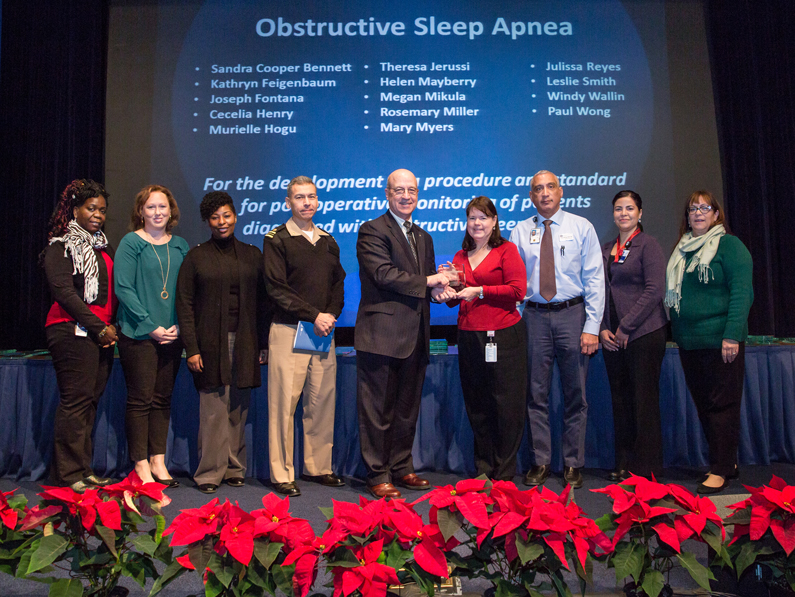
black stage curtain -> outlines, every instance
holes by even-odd
[[[47,222],[60,192],[71,179],[92,177],[102,182],[104,174],[105,91],[109,10],[107,2],[87,0],[60,0],[56,2],[36,0],[3,0],[0,63],[0,169],[2,175],[0,202],[4,216],[1,267],[2,293],[0,347],[23,349],[46,347],[42,325],[51,301],[43,275],[37,264],[37,255],[45,247]]]
[[[726,206],[731,230],[745,242],[753,256],[755,299],[749,322],[751,333],[791,337],[795,336],[795,197],[795,5],[791,0],[769,0],[765,2],[750,0],[710,0],[705,4]]]
[[[0,57],[0,203],[5,217],[0,268],[3,291],[0,332],[0,348],[30,349],[44,347],[43,323],[50,299],[35,258],[44,246],[47,220],[60,190],[74,177],[104,178],[104,135],[108,16],[108,1],[74,0],[59,1],[3,0]],[[795,255],[795,42],[795,11],[790,0],[755,2],[748,0],[705,0],[727,213],[734,232],[747,244],[754,258],[756,298],[750,321],[751,333],[795,337],[795,309],[790,308],[795,292],[795,271],[790,258]]]

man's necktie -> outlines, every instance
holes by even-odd
[[[409,242],[416,265],[419,266],[418,257],[417,247],[415,238],[413,232],[413,226],[412,222],[407,220],[408,221],[404,221],[403,225],[406,230],[406,234]]]
[[[540,265],[539,292],[544,299],[549,302],[557,293],[556,287],[554,253],[552,237],[550,226],[551,226],[552,220],[543,220],[545,228],[541,243],[540,252]]]

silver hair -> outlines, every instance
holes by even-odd
[[[310,177],[304,176],[297,176],[290,181],[287,187],[287,193],[288,197],[291,196],[292,188],[296,185],[302,185],[311,184],[317,188],[314,182]]]
[[[558,178],[555,174],[550,171],[546,170],[541,170],[534,174],[534,175],[531,180],[531,189],[532,191],[533,184],[536,177],[542,174],[549,174],[554,177],[559,187],[560,186],[561,186]]]

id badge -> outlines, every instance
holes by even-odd
[[[489,338],[489,342],[485,345],[485,362],[490,363],[497,363],[497,345],[494,341],[494,331],[488,331],[487,334]]]
[[[80,337],[87,337],[87,330],[81,324],[77,323],[76,322],[75,329],[75,336]]]
[[[536,244],[540,243],[541,239],[541,228],[535,228],[531,230],[530,241],[531,244]]]
[[[625,261],[630,251],[629,249],[625,248],[619,258],[618,263],[622,265]]]

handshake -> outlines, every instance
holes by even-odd
[[[427,286],[432,288],[431,295],[438,302],[446,302],[452,300],[463,300],[469,302],[480,296],[483,291],[483,287],[465,287],[458,291],[453,287],[465,286],[465,275],[462,266],[457,266],[448,261],[446,264],[439,265],[436,274],[427,277]]]

